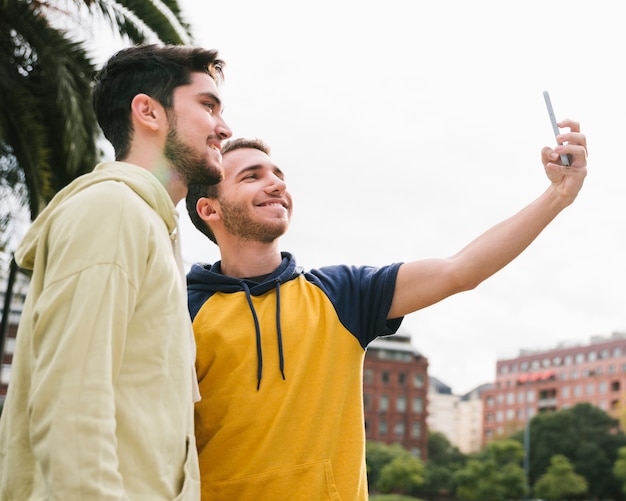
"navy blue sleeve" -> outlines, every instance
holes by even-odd
[[[326,294],[334,306],[340,321],[358,340],[364,349],[376,337],[394,334],[400,326],[403,318],[386,320],[392,303],[398,269],[402,263],[396,263],[391,265],[378,268],[367,266],[358,267],[345,265],[324,267],[305,273],[307,280],[321,288]]]

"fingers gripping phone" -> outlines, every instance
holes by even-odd
[[[551,122],[555,137],[559,135],[559,129],[551,102],[550,96],[548,91],[543,91],[543,95]],[[562,166],[570,166],[570,157],[566,154],[560,154]],[[563,143],[557,143],[560,145]]]

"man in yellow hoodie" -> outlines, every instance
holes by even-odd
[[[17,264],[33,273],[18,332],[10,384],[0,423],[0,500],[197,500],[199,496],[198,462],[193,429],[193,401],[199,398],[193,364],[195,353],[187,309],[175,205],[186,196],[188,183],[217,183],[222,177],[220,144],[232,134],[223,119],[218,85],[223,77],[223,62],[216,51],[195,47],[145,45],[124,49],[113,56],[99,73],[94,86],[93,103],[102,130],[115,149],[116,161],[103,163],[62,190],[34,222],[16,253]]]
[[[587,174],[586,141],[577,122],[565,120],[558,125],[571,128],[559,138],[566,145],[542,149],[542,160],[550,184],[542,195],[520,211],[483,233],[452,257],[389,264],[381,267],[339,265],[304,271],[289,252],[281,251],[279,240],[289,227],[293,206],[282,169],[272,161],[269,148],[259,140],[240,139],[226,143],[223,152],[224,179],[213,187],[190,185],[186,203],[191,218],[196,227],[219,246],[221,260],[213,264],[194,265],[188,275],[188,301],[197,343],[196,366],[202,398],[196,405],[196,435],[199,454],[203,501],[366,501],[367,493],[362,387],[362,368],[366,347],[377,337],[395,333],[405,315],[433,304],[449,296],[473,288],[516,258],[562,210],[574,201]],[[561,165],[558,153],[572,155],[571,167]]]

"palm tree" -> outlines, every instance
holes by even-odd
[[[130,44],[152,42],[179,44],[192,43],[189,27],[182,21],[178,0],[72,0],[40,0],[0,0],[0,252],[6,257],[6,252],[12,250],[17,221],[23,213],[28,212],[26,219],[33,220],[56,193],[76,177],[91,170],[103,154],[98,147],[100,132],[91,104],[90,85],[95,68],[90,58],[86,40],[97,26],[108,24],[113,34],[119,35]],[[5,260],[0,265],[10,265],[0,328],[0,360],[2,356],[12,291],[11,280],[17,270],[15,260]],[[84,24],[85,18],[90,27],[83,37],[70,36],[71,27]]]
[[[74,0],[73,6],[69,0],[0,0],[0,175],[0,196],[11,190],[20,205],[27,207],[30,219],[34,219],[54,194],[76,177],[90,170],[101,156],[97,144],[99,130],[91,105],[90,82],[95,69],[89,57],[86,40],[75,40],[62,25],[76,25],[86,18],[95,26],[106,22],[113,31],[132,43],[157,42],[180,44],[191,42],[189,27],[182,22],[177,0]],[[0,223],[4,244],[11,233],[11,210],[1,206]]]

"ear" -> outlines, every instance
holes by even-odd
[[[196,206],[196,210],[199,216],[203,221],[208,222],[213,222],[220,219],[218,211],[219,202],[214,199],[203,197],[198,199]]]
[[[165,111],[161,105],[161,104],[146,94],[140,93],[135,96],[131,102],[131,116],[135,125],[142,126],[152,131],[158,131],[161,126],[161,122],[162,118],[165,118]]]

